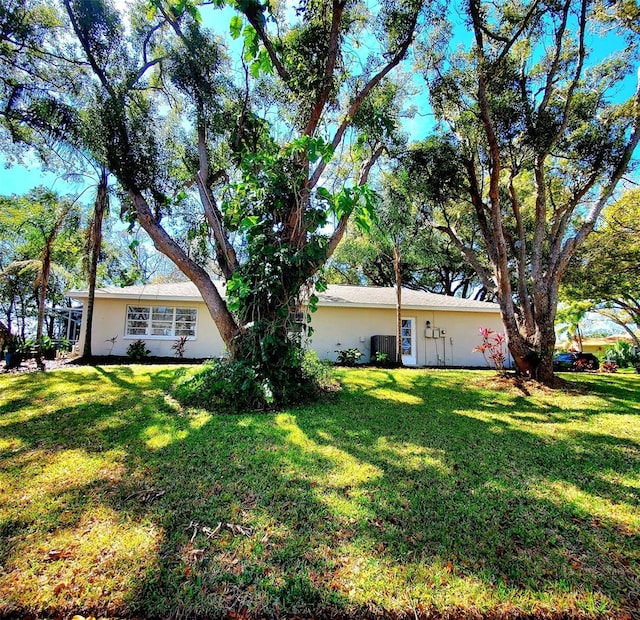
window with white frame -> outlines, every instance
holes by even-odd
[[[185,336],[190,337],[196,337],[197,312],[196,308],[183,308],[167,306],[127,306],[126,336],[135,337],[169,338]]]

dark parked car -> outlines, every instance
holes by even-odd
[[[596,370],[599,368],[599,361],[595,355],[588,353],[563,352],[553,357],[553,365],[554,371],[573,371]]]

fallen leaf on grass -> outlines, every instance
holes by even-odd
[[[248,537],[253,533],[253,528],[232,523],[227,523],[226,526],[232,533],[236,534],[240,534]]]
[[[68,585],[65,583],[64,582],[57,584],[54,588],[54,594],[58,595],[59,593],[68,588]]]
[[[71,552],[63,548],[64,549],[54,549],[50,550],[45,553],[44,561],[56,561],[61,559],[65,559],[71,557]],[[42,549],[41,547],[41,551],[45,551]]]

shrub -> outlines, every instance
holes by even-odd
[[[174,342],[171,348],[174,352],[175,356],[179,358],[184,358],[185,353],[186,345],[188,338],[187,336],[182,336]]]
[[[488,328],[482,327],[479,329],[482,339],[482,343],[473,349],[473,352],[481,352],[489,367],[492,363],[499,374],[505,374],[504,364],[506,357],[504,347],[506,339],[503,334],[495,332]]]
[[[185,404],[225,413],[236,413],[241,411],[261,409],[267,409],[271,395],[268,387],[259,383],[256,372],[245,362],[240,361],[215,359],[204,363],[198,371],[190,377],[178,384],[175,394],[178,399]]]
[[[383,352],[378,351],[372,356],[371,360],[374,365],[384,368],[388,368],[396,365],[390,359],[388,354]]]
[[[304,353],[302,364],[302,368],[303,378],[308,382],[311,389],[320,390],[326,389],[333,386],[333,374],[330,362],[321,360],[315,351],[309,350]]]
[[[335,350],[338,354],[336,362],[341,365],[348,366],[355,366],[362,356],[362,352],[356,348],[352,348],[344,350]]]
[[[175,390],[175,396],[181,402],[187,405],[200,407],[219,413],[237,413],[245,411],[271,409],[284,403],[283,397],[274,394],[272,387],[267,381],[260,381],[257,373],[248,362],[225,359],[216,359],[204,363],[196,372],[179,383]],[[285,395],[288,403],[297,403],[312,400],[323,390],[332,385],[331,367],[327,363],[320,360],[315,352],[306,352],[302,358],[300,367],[291,369],[292,374],[297,376],[291,385],[291,392]]]
[[[149,357],[151,351],[146,348],[146,344],[144,340],[138,339],[130,344],[127,349],[126,353],[132,360],[136,361],[140,361]]]
[[[636,364],[640,364],[640,356],[636,351],[635,347],[630,343],[623,340],[618,340],[615,344],[607,348],[604,355],[606,361],[613,362],[620,368],[626,368],[630,366],[636,366]]]
[[[613,373],[617,372],[618,367],[616,363],[609,361],[607,361],[603,363],[601,367],[601,371],[607,373]]]

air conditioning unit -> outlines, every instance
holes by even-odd
[[[372,360],[375,359],[376,353],[383,353],[387,355],[389,362],[394,363],[397,361],[396,356],[396,337],[391,335],[375,335],[371,337],[371,356]]]

